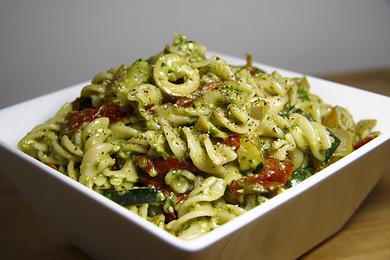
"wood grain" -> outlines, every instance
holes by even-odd
[[[81,250],[66,241],[41,218],[4,175],[0,173],[0,250],[2,259],[77,259],[92,259]],[[388,170],[381,179],[347,224],[336,234],[305,254],[301,259],[390,259],[390,170]],[[336,75],[324,75],[321,77],[334,81],[351,85],[375,92],[390,96],[390,68],[367,71],[347,73]]]

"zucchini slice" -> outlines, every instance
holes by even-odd
[[[293,173],[290,179],[286,182],[285,186],[288,188],[289,188],[303,181],[314,174],[315,172],[315,170],[313,166],[309,165],[304,168],[299,169],[294,172]]]
[[[147,203],[156,203],[161,201],[160,191],[156,189],[148,188],[141,188],[137,189],[133,189],[125,192],[119,191],[109,191],[104,194],[106,197],[119,204],[123,206],[133,205]]]
[[[341,142],[339,138],[337,138],[337,136],[330,131],[328,130],[329,135],[334,139],[334,140],[330,148],[325,151],[325,161],[329,161],[329,160],[340,144]]]

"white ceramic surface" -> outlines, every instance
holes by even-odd
[[[71,101],[78,96],[81,89],[86,83],[81,84],[0,110],[0,121],[4,123],[0,129],[0,167],[43,216],[67,239],[95,257],[101,259],[129,259],[133,257],[140,259],[148,258],[169,259],[228,259],[249,258],[284,259],[294,258],[302,254],[337,231],[350,217],[378,180],[384,169],[390,166],[388,155],[390,151],[390,119],[386,114],[390,109],[390,98],[365,91],[315,78],[309,77],[313,92],[322,97],[326,103],[344,106],[351,112],[356,120],[375,117],[378,121],[377,129],[383,134],[364,146],[303,182],[217,229],[194,240],[185,241],[173,236],[104,197],[21,152],[17,149],[16,144],[29,130],[53,116],[63,103]],[[261,64],[255,64],[269,72],[276,70],[286,76],[293,77],[302,75]],[[223,55],[219,55],[234,64],[245,64],[243,60]]]

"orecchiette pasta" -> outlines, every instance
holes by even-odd
[[[18,144],[21,150],[51,167],[125,207],[132,212],[183,239],[191,239],[208,232],[270,199],[287,188],[293,186],[377,136],[372,130],[376,120],[366,120],[356,123],[346,109],[338,106],[332,107],[310,92],[310,85],[306,77],[298,78],[287,78],[276,72],[267,73],[253,66],[249,55],[246,66],[232,66],[218,56],[207,58],[205,45],[189,40],[184,35],[175,35],[173,43],[166,46],[163,51],[145,60],[140,59],[129,65],[123,65],[98,74],[81,90],[80,97],[69,104],[65,104],[53,118],[31,130]]]

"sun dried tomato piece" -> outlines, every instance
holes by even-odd
[[[369,135],[361,140],[355,144],[354,143],[353,147],[355,150],[359,148],[369,142],[374,139],[379,135],[377,134],[373,134]]]
[[[57,164],[49,162],[47,165],[52,168],[56,170],[58,170],[59,166]]]
[[[233,135],[228,137],[224,139],[223,139],[222,143],[233,147],[236,149],[238,149],[240,146],[240,136],[238,135]]]
[[[267,186],[271,186],[277,184],[283,184],[288,181],[288,180],[292,174],[294,165],[291,161],[281,161],[271,158],[267,159],[263,164],[264,165],[260,173],[260,180],[263,185]]]
[[[146,155],[145,155],[134,156],[134,160],[140,168],[144,169],[149,175],[154,176],[162,176],[166,174],[169,170],[174,169],[180,169],[192,171],[198,171],[198,169],[191,163],[187,162],[183,162],[175,158],[171,158],[165,159],[160,157],[156,158],[152,158]]]
[[[251,195],[263,193],[268,192],[270,188],[274,186],[281,185],[287,182],[291,176],[293,171],[293,163],[289,161],[280,161],[270,158],[264,161],[262,170],[258,173],[250,176],[245,176],[236,180],[233,180],[229,188],[234,198],[237,198],[241,195]]]
[[[222,85],[226,83],[226,81],[220,81],[216,82],[213,82],[205,86],[206,89],[210,89],[215,90],[222,86]]]
[[[192,105],[194,101],[194,99],[184,98],[180,98],[176,100],[175,104],[179,106],[184,108],[188,107]]]
[[[98,108],[98,109],[96,112],[96,117],[108,117],[110,121],[110,123],[114,123],[120,120],[125,117],[126,117],[127,113],[125,110],[118,106],[114,104],[105,104]]]
[[[96,118],[95,115],[97,109],[93,108],[87,108],[78,113],[73,113],[68,116],[67,122],[68,128],[72,131],[78,128],[82,125],[83,122],[88,122],[93,120]]]
[[[169,212],[165,213],[166,221],[166,223],[168,223],[173,220],[177,220],[178,219],[177,214],[174,210],[173,212]]]
[[[154,176],[158,175],[158,173],[156,169],[153,161],[149,156],[143,155],[138,155],[140,156],[135,156],[133,159],[137,164],[140,168],[144,169],[150,176]]]
[[[85,122],[89,122],[97,118],[104,117],[109,117],[110,123],[114,123],[124,118],[129,116],[131,114],[131,110],[123,108],[117,105],[109,103],[103,105],[98,108],[86,108],[80,111],[81,112],[72,113],[68,116],[67,121],[68,128],[72,131],[77,129],[79,127]]]
[[[158,158],[155,162],[154,164],[156,168],[159,175],[163,175],[167,173],[169,170],[174,169],[179,169],[193,171],[198,171],[198,170],[192,163],[184,162],[181,161],[175,158],[167,158],[169,159]]]
[[[182,202],[188,199],[189,194],[185,193],[177,195],[178,199],[178,203]]]
[[[138,177],[140,182],[141,182],[145,185],[148,185],[153,186],[157,189],[158,189],[162,190],[166,185],[164,181],[162,179],[158,178],[153,178],[146,176],[141,175]]]

